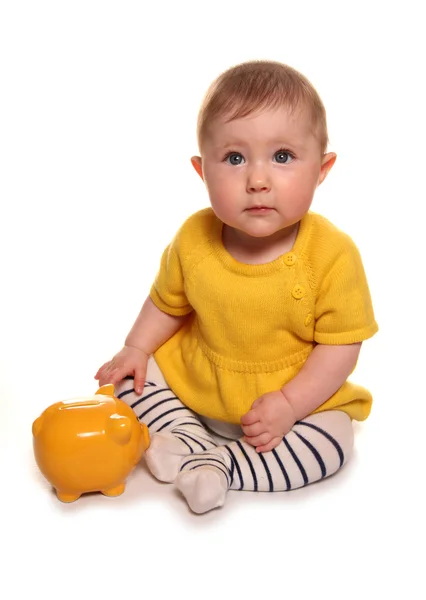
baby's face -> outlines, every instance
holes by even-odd
[[[316,187],[321,181],[321,167],[324,160],[318,141],[312,132],[306,112],[302,110],[292,113],[284,108],[266,111],[228,122],[224,119],[216,121],[210,130],[203,146],[202,160],[203,174],[213,210],[220,220],[229,226],[254,237],[266,237],[297,223],[309,210]]]

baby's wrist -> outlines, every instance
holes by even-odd
[[[124,345],[125,348],[130,348],[128,349],[136,350],[146,355],[147,356],[149,356],[149,353],[143,348],[138,345],[133,344],[135,343],[130,343],[126,341]]]
[[[297,415],[297,412],[295,404],[293,399],[289,396],[285,386],[280,390],[280,391],[283,397],[286,409],[287,414],[291,415],[294,421],[294,423],[300,418],[302,418]]]

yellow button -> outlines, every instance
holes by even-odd
[[[302,286],[298,284],[296,285],[295,285],[292,291],[292,296],[296,299],[301,299],[305,294],[305,288]]]
[[[312,314],[308,314],[306,317],[304,322],[305,326],[309,326],[311,323],[313,319],[313,318]]]
[[[287,266],[291,266],[295,264],[297,259],[296,255],[292,252],[290,252],[284,255],[284,262]]]

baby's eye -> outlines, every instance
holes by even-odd
[[[275,153],[274,158],[277,163],[282,164],[286,164],[292,161],[293,157],[288,151],[283,150],[279,150],[279,151]]]
[[[232,152],[225,157],[225,161],[229,164],[234,165],[239,165],[243,163],[244,162],[244,158],[241,154],[236,152]]]

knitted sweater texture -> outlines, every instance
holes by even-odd
[[[297,238],[291,251],[266,264],[251,265],[239,262],[228,253],[222,243],[222,224],[209,207],[196,213],[185,221],[163,253],[159,270],[150,291],[150,297],[159,309],[171,315],[189,315],[183,327],[153,354],[168,384],[178,397],[192,410],[207,417],[232,423],[239,423],[254,401],[263,394],[281,388],[297,374],[317,344],[349,344],[362,341],[374,335],[378,330],[366,277],[358,249],[350,237],[320,215],[310,212],[301,220]],[[348,381],[314,412],[332,409],[344,410],[353,419],[364,420],[370,413],[373,398],[367,389]]]

